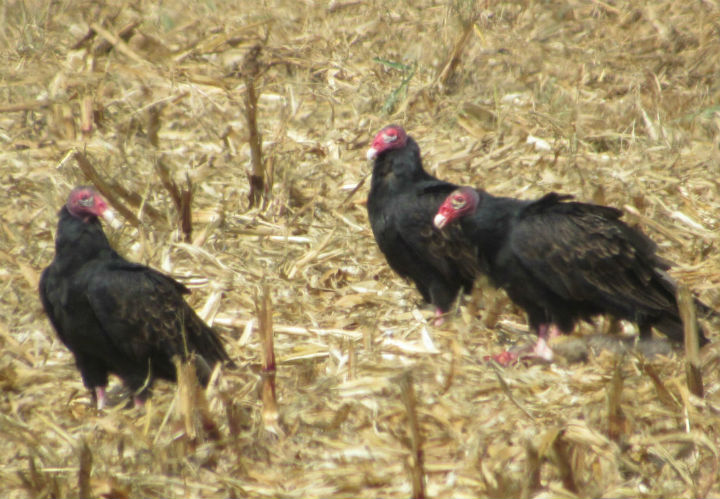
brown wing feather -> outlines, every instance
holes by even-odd
[[[654,245],[640,232],[631,228],[619,220],[620,212],[612,209],[579,203],[561,203],[552,208],[524,217],[514,228],[511,244],[513,251],[533,274],[544,281],[559,296],[572,300],[603,300],[627,302],[655,310],[662,310],[673,306],[672,296],[657,278],[656,266],[662,262],[654,255]]]
[[[132,358],[142,358],[146,356],[164,355],[169,361],[175,354],[185,359],[190,352],[197,352],[210,363],[218,361],[229,360],[216,333],[204,324],[182,297],[181,292],[187,292],[186,288],[172,279],[148,268],[131,264],[127,266],[115,266],[93,276],[88,287],[88,299],[103,328],[117,348]]]

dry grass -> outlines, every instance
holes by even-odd
[[[622,208],[661,244],[661,253],[679,263],[674,274],[709,303],[720,307],[720,182],[719,2],[650,1],[382,2],[375,0],[290,1],[123,2],[7,0],[0,7],[0,185],[0,261],[0,496],[13,497],[105,496],[404,497],[423,488],[429,497],[703,497],[720,495],[720,357],[717,346],[700,353],[704,399],[689,393],[682,356],[646,358],[603,351],[583,363],[496,369],[481,361],[507,339],[517,340],[524,318],[486,289],[460,307],[441,329],[429,326],[417,292],[391,272],[374,244],[363,205],[369,169],[363,154],[375,131],[388,122],[401,122],[421,144],[427,167],[444,179],[482,186],[497,194],[531,197],[552,189]],[[216,374],[205,396],[160,383],[145,411],[124,408],[118,389],[110,391],[119,404],[97,414],[70,357],[43,316],[36,289],[39,271],[51,261],[57,211],[72,186],[88,181],[76,162],[80,150],[139,223],[108,233],[123,255],[169,272],[193,288],[192,305],[221,331],[239,368]],[[262,43],[257,116],[266,168],[274,184],[266,207],[248,209],[250,157],[241,64],[249,50]],[[257,322],[266,288],[275,337],[277,413],[262,409],[263,339]],[[158,164],[163,164],[180,190],[192,185],[192,232],[187,242]],[[400,386],[412,380],[413,404],[402,401]]]

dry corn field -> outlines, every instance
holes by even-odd
[[[720,310],[720,1],[575,0],[523,1],[424,0],[408,2],[369,0],[163,1],[3,0],[0,13],[0,214],[0,497],[720,497],[720,324],[706,323],[711,343],[690,359],[659,340],[653,352],[622,346],[635,327],[603,317],[556,341],[557,362],[502,368],[483,359],[513,344],[531,341],[523,313],[481,279],[438,328],[416,289],[392,272],[373,240],[365,207],[371,167],[364,154],[375,133],[387,123],[401,123],[420,145],[427,170],[445,180],[482,187],[494,194],[530,199],[552,191],[619,208],[659,244],[661,255],[677,263],[671,274],[713,308]],[[95,184],[121,214],[123,228],[104,227],[112,243],[126,258],[163,270],[191,288],[190,305],[221,334],[237,367],[217,369],[204,393],[182,377],[179,384],[159,382],[144,409],[130,407],[117,377],[110,380],[109,407],[97,412],[69,353],[43,314],[37,290],[40,273],[53,257],[57,214],[73,185]],[[265,185],[251,197],[252,165],[261,167]],[[268,364],[272,345],[276,362],[274,398]]]

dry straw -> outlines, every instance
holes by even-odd
[[[615,340],[596,342],[597,333],[630,328],[601,318],[556,347],[568,353],[555,364],[496,369],[482,360],[512,342],[527,341],[525,320],[503,295],[482,284],[437,328],[426,322],[433,312],[419,304],[418,292],[391,272],[373,242],[364,206],[369,168],[363,155],[373,134],[388,122],[402,123],[421,145],[426,167],[443,179],[480,186],[498,194],[529,198],[555,190],[620,208],[659,243],[660,253],[678,263],[672,274],[707,303],[720,309],[720,115],[718,2],[628,1],[474,2],[470,0],[387,2],[376,0],[289,1],[119,2],[8,0],[0,5],[0,182],[6,194],[0,198],[0,489],[1,497],[512,497],[717,497],[720,438],[720,353],[714,344],[687,358],[666,348],[653,355]],[[123,214],[124,229],[107,229],[112,243],[124,256],[170,273],[193,289],[189,302],[219,330],[237,367],[216,372],[204,394],[182,368],[179,386],[159,382],[145,410],[127,409],[118,383],[111,384],[109,409],[96,413],[70,356],[43,316],[37,294],[38,275],[52,258],[57,212],[73,185],[93,182]],[[250,180],[263,174],[262,202],[250,209]],[[252,49],[258,72],[242,71]],[[253,109],[257,131],[248,131],[247,106]],[[712,339],[719,339],[717,323],[707,325]]]

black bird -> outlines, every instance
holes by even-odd
[[[212,368],[216,363],[230,360],[218,335],[200,319],[182,297],[190,291],[182,284],[151,268],[124,260],[109,244],[98,217],[102,217],[111,223],[115,217],[105,201],[92,187],[77,187],[70,194],[67,203],[60,211],[55,243],[56,251],[53,261],[42,273],[39,290],[44,309],[61,340],[73,353],[84,383],[100,410],[104,406],[109,374],[116,374],[133,393],[136,406],[141,405],[149,395],[153,381],[158,378],[176,381],[176,370],[172,359],[175,355],[184,360],[193,355],[199,380],[206,386]]]
[[[391,125],[382,129],[375,137],[366,157],[374,162],[370,191],[367,202],[368,215],[375,239],[391,268],[401,276],[413,281],[424,300],[436,306],[436,324],[442,323],[442,315],[446,313],[460,290],[470,291],[475,276],[457,263],[463,253],[473,254],[472,246],[460,244],[448,246],[444,237],[432,224],[433,217],[442,202],[457,186],[440,180],[427,173],[423,168],[418,144],[400,126]]]
[[[638,229],[629,226],[621,220],[622,211],[611,207],[568,201],[572,197],[551,193],[537,200],[529,201],[493,196],[484,191],[464,186],[450,194],[439,209],[434,219],[434,226],[443,229],[457,219],[463,234],[477,249],[478,266],[496,286],[504,289],[512,300],[526,311],[530,327],[539,337],[533,353],[548,360],[552,360],[552,351],[546,343],[546,338],[560,333],[570,333],[578,320],[590,320],[594,315],[607,314],[637,323],[642,338],[650,337],[653,326],[676,342],[683,342],[684,332],[675,296],[677,285],[666,272],[671,264],[656,254],[657,245]],[[696,305],[702,313],[717,314],[697,300]],[[504,353],[498,360],[513,361],[518,357]],[[701,345],[708,342],[699,328]]]

